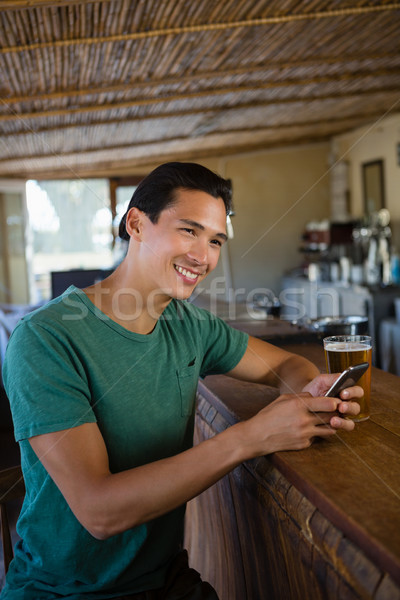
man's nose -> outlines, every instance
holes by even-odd
[[[207,264],[208,260],[208,241],[200,238],[197,238],[193,243],[188,253],[187,253],[189,258],[199,264]]]

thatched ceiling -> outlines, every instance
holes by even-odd
[[[0,176],[45,177],[127,174],[139,166],[171,159],[179,160],[222,155],[281,145],[323,140],[400,110],[400,2],[355,0],[61,0],[0,0],[0,129]]]

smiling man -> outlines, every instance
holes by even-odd
[[[168,163],[157,168],[137,187],[120,227],[120,237],[130,240],[126,258],[109,278],[84,290],[71,287],[63,295],[20,321],[10,340],[4,368],[4,379],[13,414],[16,438],[19,442],[27,494],[18,524],[20,537],[1,600],[92,599],[120,598],[127,600],[216,600],[217,594],[188,564],[182,545],[185,503],[218,480],[244,460],[281,450],[307,448],[315,437],[332,436],[338,429],[351,430],[355,423],[340,416],[359,412],[358,403],[323,397],[336,375],[320,375],[313,363],[232,329],[219,319],[187,302],[195,287],[215,268],[226,237],[226,216],[230,208],[231,191],[228,182],[202,166],[189,163]],[[282,395],[253,417],[193,447],[194,406],[198,377],[218,373],[278,387]],[[343,400],[360,397],[362,388],[354,387],[341,392]]]

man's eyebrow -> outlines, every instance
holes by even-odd
[[[189,219],[179,219],[180,222],[190,226],[191,227],[199,229],[203,231],[205,230],[205,227],[201,224],[195,221],[193,221]],[[222,233],[217,233],[216,232],[215,237],[221,238],[222,240],[227,241],[228,240],[228,236],[224,233],[220,232]]]

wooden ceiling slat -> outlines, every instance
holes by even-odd
[[[114,29],[116,8],[115,3],[114,2],[109,4],[99,4],[100,18],[100,22],[104,24],[103,29],[106,31],[110,31],[111,35],[115,35],[119,31]]]
[[[38,9],[60,7],[68,5],[77,4],[93,4],[94,0],[0,0],[0,10],[9,10],[11,11],[25,9]],[[102,0],[102,2],[111,2],[115,0]]]
[[[92,53],[90,69],[91,73],[101,73],[102,71],[102,64],[101,55],[103,54],[103,50],[102,46],[98,45],[94,45],[91,50],[93,51]],[[96,4],[95,6],[100,6]],[[100,18],[100,15],[97,16]]]
[[[32,31],[31,24],[25,11],[21,11],[14,14],[14,21],[15,25],[16,33],[15,35],[19,37],[19,39],[30,39],[34,42],[40,41],[39,32],[34,28]],[[44,39],[47,41],[46,37],[40,39]]]
[[[205,139],[203,147],[212,147],[217,138],[218,143],[229,149],[229,145],[225,140],[239,139],[239,146],[241,142],[240,137],[246,140],[249,149],[254,149],[254,145],[250,143],[249,138],[253,138],[268,137],[278,143],[275,132],[268,128],[257,128],[257,130],[226,132],[217,136],[211,135]],[[158,142],[150,141],[144,144],[138,143],[115,146],[104,147],[89,151],[86,156],[86,162],[95,160],[96,154],[109,154],[112,152],[120,153],[124,159],[127,152],[138,150],[143,154],[143,147],[148,152],[152,147],[158,150],[159,148]],[[31,156],[11,158],[0,160],[0,164],[9,163],[13,161],[32,161],[38,164],[48,159],[75,160],[78,165],[84,158],[75,152],[51,153],[38,157],[35,155]],[[295,137],[304,135],[303,131],[306,130],[310,136],[309,140],[315,139],[314,124],[309,124],[293,127],[280,127],[280,140],[285,138],[291,140]],[[346,122],[340,123],[332,123],[328,122],[322,124],[317,135],[319,139],[326,139],[330,136],[342,132],[344,126],[346,128]],[[184,137],[175,136],[168,139],[166,143],[169,144],[176,142],[188,142]],[[357,126],[365,124],[365,120],[359,117],[356,122]],[[55,178],[53,173],[50,178]],[[209,145],[209,139],[213,140]]]
[[[174,96],[169,96],[165,98],[158,97],[126,102],[121,102],[117,104],[92,105],[85,107],[73,107],[68,109],[46,110],[40,112],[24,113],[23,117],[25,122],[29,119],[43,118],[46,117],[79,114],[85,112],[89,113],[110,110],[115,111],[118,109],[131,108],[135,106],[146,106],[150,104],[158,104],[167,102],[171,103],[180,100],[200,98],[199,93]],[[262,101],[262,105],[277,104],[293,104],[303,102],[312,102],[319,100],[339,99],[351,96],[373,96],[373,94],[399,92],[399,85],[384,89],[351,91],[346,93],[340,92],[328,94],[315,94],[312,98],[288,97],[278,97]],[[4,114],[0,115],[0,121],[6,121],[19,120],[22,116],[14,112],[11,114]],[[230,90],[224,90],[223,94],[228,94]],[[230,106],[224,106],[224,109],[228,110]],[[251,105],[251,102],[247,102],[246,105]]]
[[[304,23],[298,22],[291,24],[290,28],[281,23],[275,26],[270,26],[269,28],[265,28],[263,37],[261,35],[258,43],[260,60],[262,64],[271,59],[276,61],[283,60],[288,56],[292,59],[298,59],[297,48],[293,48],[291,53],[289,50],[292,39],[298,39],[302,30],[309,27],[309,21]],[[243,57],[243,60],[251,60],[251,44],[249,47],[249,58]],[[299,58],[304,58],[304,47]],[[307,48],[313,45],[309,41]],[[244,40],[248,41],[248,35]],[[313,21],[313,26],[317,25]],[[286,41],[282,45],[282,40]]]
[[[60,152],[50,151],[44,146],[44,151],[40,153],[40,159],[50,158],[55,155],[63,157],[89,153],[94,154],[106,151],[120,150],[130,148],[140,147],[143,143],[143,140],[135,141],[122,142],[115,145],[110,143],[101,145],[99,144],[94,147],[75,149]],[[232,128],[228,131],[222,131],[217,134],[223,136],[235,134],[250,133],[260,133],[278,129],[272,126],[256,127],[252,127]],[[341,122],[346,124],[349,120],[343,117],[342,119],[323,121],[313,121],[298,123],[292,123],[285,128],[307,128],[318,124],[319,127],[337,125]],[[38,140],[35,140],[31,146],[30,152],[20,155],[0,157],[0,163],[12,160],[25,160],[34,159],[37,155],[37,149]],[[168,143],[174,141],[184,139],[183,135],[174,135],[165,138],[164,142]],[[158,144],[158,140],[145,140],[146,145]],[[366,117],[359,116],[358,121],[366,121]],[[216,133],[205,134],[205,138]],[[281,129],[286,126],[282,124],[278,127]]]
[[[112,64],[116,65],[117,52],[115,47],[113,46],[115,45],[107,45],[104,52],[104,56],[101,61],[102,65],[102,70],[105,66],[103,65]]]
[[[140,28],[143,28],[143,30],[149,31],[154,28],[152,27],[154,20],[154,16],[157,11],[157,3],[155,3],[155,0],[147,0],[143,2],[144,6],[144,10],[143,15],[139,24]]]
[[[363,52],[362,54],[335,56],[325,56],[292,62],[268,61],[269,68],[276,68],[281,70],[291,68],[296,68],[309,65],[315,68],[319,62],[330,65],[336,63],[343,69],[349,69],[354,62],[358,62],[365,63],[367,59],[371,62],[371,69],[374,61],[378,61],[384,59],[389,60],[400,56],[399,52],[392,54],[379,53],[366,56]],[[257,71],[261,72],[265,72],[265,66],[252,64],[245,67],[241,67],[233,69],[228,69],[219,72],[215,69],[211,71],[204,71],[200,70],[192,74],[188,74],[177,78],[178,81],[202,79],[213,77],[233,76],[242,73],[250,74]],[[59,92],[60,96],[64,95],[77,94],[81,95],[87,93],[86,89],[67,90],[63,85],[63,92]],[[43,89],[48,90],[50,86],[53,88],[60,89],[60,75],[58,72],[57,77],[59,79],[58,84],[54,83],[54,76],[46,85]],[[126,61],[125,69],[120,76],[121,81],[127,80],[127,70],[132,69],[132,62]],[[56,48],[54,64],[61,65],[61,48]],[[109,86],[109,91],[117,91],[124,88],[117,85],[118,86]],[[9,98],[9,101],[24,101],[24,97],[14,97]],[[32,53],[27,53],[25,59],[30,63],[32,57]],[[135,87],[143,85],[143,82],[134,81]],[[37,72],[32,62],[30,73]],[[160,80],[156,80],[151,83],[156,86],[160,84]],[[0,64],[4,60],[4,56],[0,56]],[[135,75],[139,76],[138,69],[135,69]],[[32,98],[32,92],[25,98]],[[168,78],[168,81],[173,82],[173,78]],[[136,54],[140,54],[141,50],[139,49]],[[79,87],[84,87],[80,82]],[[395,22],[393,26],[395,28],[397,24]],[[182,50],[178,46],[177,51]],[[176,64],[177,70],[180,64]],[[133,86],[130,82],[127,86]],[[48,97],[44,93],[43,98]],[[35,61],[40,63],[41,59]],[[58,97],[56,92],[54,98]]]
[[[246,92],[254,90],[265,90],[291,87],[298,96],[298,88],[307,86],[333,83],[338,84],[342,82],[353,82],[365,86],[368,79],[376,85],[380,85],[378,79],[387,76],[399,78],[400,72],[400,66],[372,71],[359,70],[356,74],[350,73],[336,73],[332,75],[311,77],[302,79],[287,79],[275,81],[269,80],[265,82],[258,81],[252,82],[247,81],[246,85],[238,85],[232,77],[229,86],[219,88],[212,80],[209,87],[197,88],[196,92],[190,91],[172,95],[172,99],[197,97]],[[114,94],[120,91],[129,91],[131,86],[116,86],[107,89],[95,88],[89,89],[90,82],[84,81],[86,87],[78,93],[73,91],[64,93],[58,92],[35,96],[3,99],[4,105],[27,103],[35,101],[62,100],[78,97],[82,95],[91,96],[110,93]],[[134,97],[130,101],[133,105],[147,101],[155,102],[154,97]],[[136,85],[135,91],[153,87],[153,84],[143,82]],[[96,64],[96,57],[87,57],[86,64]],[[171,97],[166,94],[156,101],[170,101]],[[82,111],[87,111],[93,101],[89,104],[81,104]],[[173,79],[168,83],[179,83],[179,79]],[[80,65],[80,74],[84,72],[83,65]],[[161,81],[155,88],[160,90]],[[115,105],[116,109],[121,104],[117,101]],[[57,113],[57,106],[53,112]],[[166,87],[167,81],[162,87]]]
[[[5,16],[3,16],[0,10],[0,46],[4,47],[8,44],[8,40],[6,38],[6,28],[4,24],[5,20]],[[1,59],[1,54],[0,56],[0,61]]]
[[[281,23],[290,23],[300,21],[317,21],[323,19],[341,18],[349,16],[358,16],[367,13],[376,13],[384,11],[400,10],[400,2],[381,5],[370,5],[336,9],[315,12],[266,17],[227,22],[205,23],[198,25],[184,25],[180,27],[173,27],[162,29],[151,29],[124,34],[95,36],[91,37],[56,40],[49,42],[40,42],[32,44],[24,44],[5,47],[0,49],[1,53],[15,52],[19,53],[39,47],[46,48],[61,45],[102,44],[106,42],[112,43],[147,37],[157,37],[171,35],[181,35],[187,33],[195,33],[207,31],[214,32],[239,28],[250,28]],[[97,7],[99,3],[94,3],[93,7]]]
[[[52,27],[53,19],[53,12],[52,10],[49,14],[48,18],[44,18],[43,21],[43,26],[45,33],[45,39],[48,40],[52,39],[53,31]],[[21,11],[19,12],[27,14],[27,12],[25,11]],[[17,11],[16,14],[18,14]]]
[[[218,112],[225,111],[225,108],[206,109],[202,108],[197,109],[192,108],[186,111],[181,110],[159,113],[154,113],[150,112],[146,114],[137,115],[126,117],[126,116],[113,119],[103,120],[93,120],[89,122],[85,121],[62,123],[58,123],[53,126],[48,119],[45,127],[35,127],[34,132],[38,134],[47,132],[58,131],[84,126],[89,130],[95,127],[101,126],[106,127],[110,125],[121,124],[126,124],[151,120],[162,119],[170,119],[176,117],[181,117],[197,115],[217,114]],[[22,131],[4,131],[9,136],[19,136],[30,135],[31,131],[20,130]]]
[[[101,22],[99,17],[100,3],[93,3],[95,4],[91,5],[92,10],[91,27],[92,27],[94,32],[99,32],[99,35],[103,35],[103,29],[98,27],[100,22]]]
[[[235,43],[240,43],[241,34],[240,30],[235,30],[229,34],[226,32],[221,32],[219,39],[215,38],[214,41],[215,44],[220,43],[220,41],[223,37],[225,48],[221,51],[219,53],[217,57],[213,58],[214,67],[217,69],[225,63],[232,51],[232,47],[234,47]],[[207,49],[209,48],[209,44],[204,44],[204,49],[203,54],[198,53],[198,58],[195,63],[193,69],[200,65],[205,54]]]
[[[49,22],[49,18],[44,18],[42,11],[36,11],[36,30],[35,32],[37,36],[37,41],[44,40],[52,40],[52,32],[48,26]],[[22,11],[18,13],[23,15],[25,23],[26,23],[28,27],[28,16],[27,11]]]
[[[161,9],[159,9],[157,16],[157,20],[160,27],[163,28],[167,27],[171,20],[171,13],[175,12],[175,18],[172,18],[172,22],[176,22],[177,17],[180,12],[176,12],[178,7],[178,3],[166,2],[161,3]],[[187,3],[187,5],[191,6],[191,3]]]
[[[237,133],[260,131],[278,130],[284,127],[297,128],[315,126],[323,126],[327,125],[354,122],[354,117],[347,115],[337,115],[333,118],[326,118],[322,115],[316,115],[312,119],[306,120],[296,120],[286,124],[284,121],[271,123],[264,123],[261,128],[260,125],[229,127],[229,130],[220,130],[218,134]],[[141,139],[135,143],[134,138],[116,145],[110,144],[110,137],[106,130],[104,132],[97,132],[90,138],[87,128],[85,126],[75,129],[75,136],[80,135],[85,138],[86,144],[86,148],[72,149],[62,152],[64,155],[69,154],[101,151],[105,149],[113,149],[140,145],[144,141]],[[29,138],[25,139],[20,153],[13,155],[4,155],[0,157],[0,162],[4,162],[8,160],[25,159],[35,158],[38,150],[38,146],[43,140],[37,134],[31,133]],[[367,122],[376,116],[376,113],[367,110],[357,115],[357,123],[361,120]],[[49,152],[47,146],[46,151],[41,154],[42,158],[54,154],[55,150]],[[182,136],[173,135],[163,141],[170,141]],[[156,143],[157,139],[146,140],[146,143],[152,142]],[[215,132],[206,135],[215,135]],[[57,148],[57,154],[61,153]],[[135,136],[137,140],[139,136]]]
[[[18,68],[19,65],[16,65],[12,55],[7,55],[9,56],[5,56],[4,67],[5,65],[5,70],[7,74],[7,79],[3,82],[10,86],[15,90],[21,90],[19,79],[17,76],[20,72]]]
[[[242,4],[241,0],[227,0],[224,4],[224,9],[226,5],[226,10],[225,14],[229,14],[229,21],[233,22],[237,20],[240,20],[240,16],[238,19],[238,14],[241,15],[241,11],[240,9]],[[222,8],[222,3],[220,3],[220,7]]]
[[[48,53],[39,50],[40,54],[42,55],[41,58],[41,63],[43,68],[37,73],[39,83],[41,90],[42,88],[43,90],[46,85],[46,81],[50,81],[51,79],[50,74],[50,70],[51,68],[49,64],[49,58]]]
[[[15,19],[13,19],[11,14],[5,13],[0,13],[1,19],[3,22],[2,31],[6,40],[6,45],[11,44],[15,44],[15,40],[18,40],[18,31]]]
[[[60,27],[59,22],[57,16],[57,10],[55,7],[51,7],[50,10],[50,15],[51,27],[53,31],[54,39],[60,39],[61,35]]]
[[[170,47],[170,38],[165,38],[160,40],[161,44],[154,54],[152,63],[146,65],[146,71],[150,80],[154,79],[160,80],[160,73],[171,71],[171,67],[174,63],[179,64],[179,58],[181,54],[182,48],[180,43],[173,45],[175,46]],[[135,83],[135,89],[141,88],[143,86],[143,82]],[[152,84],[149,80],[144,83],[147,85]],[[184,85],[184,80],[182,79],[180,84]]]
[[[119,14],[116,10],[115,21],[114,19],[115,28],[113,32],[115,35],[119,31],[124,30],[125,25],[128,20],[129,9],[131,3],[126,0],[122,0],[120,9]]]
[[[87,7],[84,3],[79,8],[79,16],[77,20],[79,29],[79,32],[77,37],[84,37],[85,33],[87,29],[87,22],[86,17],[87,13],[86,11]]]
[[[146,3],[145,0],[138,0],[135,7],[135,10],[132,16],[132,27],[137,31],[143,22],[144,18],[144,12]]]
[[[79,67],[78,83],[76,87],[87,89],[91,84],[91,73],[94,73],[91,69],[91,54],[92,48],[86,47],[82,53],[80,54]],[[73,59],[73,52],[71,48],[67,50],[69,57],[67,62],[71,63]],[[70,79],[72,79],[70,70]]]
[[[136,56],[137,61],[135,64],[134,60],[130,61],[126,61],[120,68],[116,74],[118,76],[118,80],[126,82],[125,86],[126,85],[132,87],[136,85],[132,80],[132,76],[130,74],[132,70],[136,71],[139,78],[141,72],[140,65],[138,58],[141,54],[144,43],[145,45],[145,40],[141,40],[135,52],[132,50],[134,42],[129,42],[126,46],[126,51],[132,56]]]
[[[187,23],[191,25],[195,25],[206,21],[211,22],[210,16],[210,12],[212,7],[212,1],[206,4],[191,2],[187,2],[190,11],[187,16],[188,20]],[[225,1],[218,4],[223,5],[225,12],[229,12],[227,5],[229,0],[225,0]],[[187,24],[182,18],[180,21],[181,26]],[[170,26],[174,24],[174,21],[169,21]]]
[[[180,6],[179,2],[172,0],[169,4],[170,7],[169,20],[170,23],[176,23],[179,17],[180,10]]]
[[[79,22],[78,18],[77,9],[79,10],[79,6],[71,5],[67,5],[69,6],[65,7],[67,18],[68,27],[66,29],[69,33],[72,38],[77,38],[79,30]],[[93,7],[97,7],[97,4],[94,4]],[[96,13],[94,9],[94,19]]]
[[[203,15],[202,18],[206,18],[209,22],[214,22],[218,21],[221,9],[222,2],[217,2],[211,3],[212,2],[208,3],[208,11],[207,15]]]
[[[36,165],[43,171],[53,165],[53,171],[100,169],[104,164],[128,166],[129,161],[144,161],[167,155],[191,155],[198,148],[217,152],[229,143],[231,151],[298,140],[317,140],[355,126],[363,119],[378,119],[388,111],[400,110],[400,2],[360,0],[228,0],[221,2],[206,0],[82,0],[59,2],[0,1],[0,27],[0,125],[6,144],[1,152],[0,174],[22,172]]]
[[[189,3],[190,7],[190,23],[192,24],[203,21],[205,18],[209,21],[213,20],[210,15],[210,12],[212,9],[213,4],[218,5],[223,3],[213,2],[208,2],[206,8],[207,12],[205,14],[205,6],[200,2],[193,2]],[[172,18],[169,19],[168,23],[171,24],[176,22],[175,18],[171,15]],[[179,10],[179,6],[177,1],[176,6],[176,10]],[[227,3],[225,1],[224,5]]]
[[[68,84],[70,74],[68,69],[69,61],[69,55],[70,49],[66,47],[58,48],[59,52],[59,60],[58,64],[59,68],[57,75],[59,80],[61,80],[61,89],[65,89]]]

